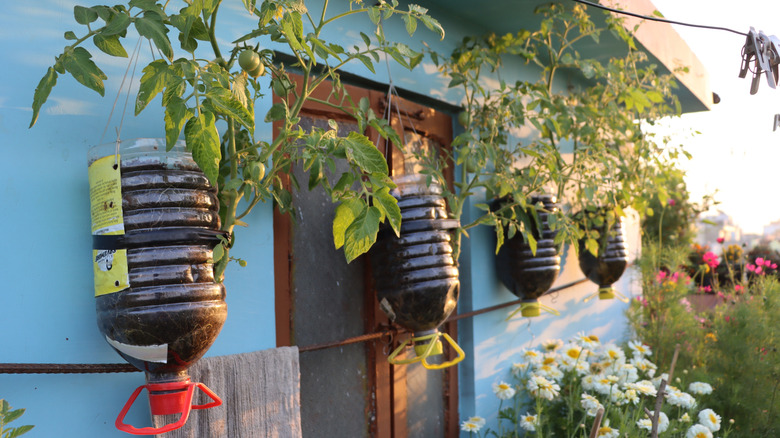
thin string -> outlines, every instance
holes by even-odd
[[[572,0],[572,1],[593,7],[623,15],[630,16],[647,20],[667,23],[690,27],[713,30],[717,30],[729,32],[744,36],[747,36],[747,33],[737,31],[729,28],[717,26],[703,25],[665,19],[659,17],[643,15],[609,7],[585,0]]]
[[[114,111],[124,88],[128,72],[130,72],[130,67],[135,59],[134,65],[138,65],[138,54],[141,48],[141,38],[138,38],[138,44],[137,42],[129,61],[127,63],[124,76],[122,76],[122,81],[119,85],[119,90],[117,90],[116,97],[109,113],[108,114],[108,120],[106,120],[106,125],[103,129],[103,132],[100,136],[100,142],[97,144],[102,144],[108,130],[109,125],[111,125],[111,120],[114,116]],[[119,165],[119,132],[117,131],[116,147],[114,153],[114,165]],[[127,92],[129,96],[130,93],[130,86],[128,84]],[[135,66],[133,68],[133,75],[135,75]],[[125,108],[127,108],[127,102],[125,99]],[[122,118],[124,118],[124,110],[122,113]],[[132,78],[130,80],[132,83]]]

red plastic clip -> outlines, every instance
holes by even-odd
[[[136,435],[152,435],[164,433],[180,428],[185,424],[189,416],[191,409],[205,409],[222,405],[222,401],[214,392],[201,383],[193,383],[188,379],[184,381],[142,385],[137,388],[126,403],[117,418],[115,425],[119,430]],[[125,416],[143,389],[147,389],[149,393],[150,406],[152,415],[168,415],[180,413],[181,417],[176,422],[157,428],[150,427],[138,428],[124,423]],[[201,405],[191,405],[196,386],[214,401]]]

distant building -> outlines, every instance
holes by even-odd
[[[780,237],[780,219],[769,224],[764,226],[763,231],[763,236],[770,240],[778,240]]]
[[[724,243],[742,243],[743,237],[742,229],[735,222],[731,216],[721,210],[717,210],[717,213],[702,217],[697,221],[697,227],[698,231],[696,240],[698,244],[707,245],[711,245],[717,242],[717,239],[724,238]]]

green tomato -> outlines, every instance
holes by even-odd
[[[466,127],[468,127],[471,122],[471,116],[467,111],[463,111],[458,114],[458,122],[461,126]]]
[[[253,165],[251,170],[253,179],[258,182],[262,180],[265,176],[266,168],[264,164],[259,161],[255,161],[257,162],[252,163]]]
[[[258,53],[250,49],[248,49],[241,52],[238,58],[238,62],[240,67],[245,71],[249,72],[258,68],[258,66],[262,65],[260,57]]]
[[[264,64],[260,63],[255,69],[249,70],[248,69],[247,73],[254,78],[256,78],[263,75],[265,71],[265,67]]]

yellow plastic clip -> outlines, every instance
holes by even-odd
[[[436,333],[410,339],[405,341],[394,350],[388,358],[388,362],[395,365],[409,364],[417,362],[421,362],[426,369],[442,369],[456,364],[462,361],[465,357],[465,353],[449,335],[445,333],[441,333],[437,331]],[[441,341],[438,339],[441,335],[457,353],[457,357],[450,361],[439,364],[430,364],[426,361],[428,357],[442,354],[443,350]],[[421,343],[424,341],[430,341],[426,344],[423,344],[415,347],[416,357],[405,359],[395,359],[411,341]]]
[[[520,312],[523,317],[537,317],[541,315],[541,311],[543,310],[553,315],[560,316],[560,313],[555,309],[550,307],[543,304],[537,300],[538,301],[532,301],[522,302],[518,308],[511,312],[505,320],[505,321],[509,321],[513,317],[519,312]]]
[[[603,287],[598,289],[598,291],[592,294],[585,298],[583,302],[588,302],[593,298],[597,296],[602,300],[612,299],[616,298],[625,303],[628,303],[630,300],[622,294],[612,287]]]
[[[465,359],[465,353],[459,345],[446,333],[438,333],[433,336],[442,336],[457,353],[457,357],[450,361],[445,362],[440,364],[429,364],[427,361],[427,357],[423,357],[422,363],[425,368],[431,370],[437,370],[446,368],[455,365]],[[439,343],[438,338],[435,342]],[[431,340],[431,344],[435,343]]]

